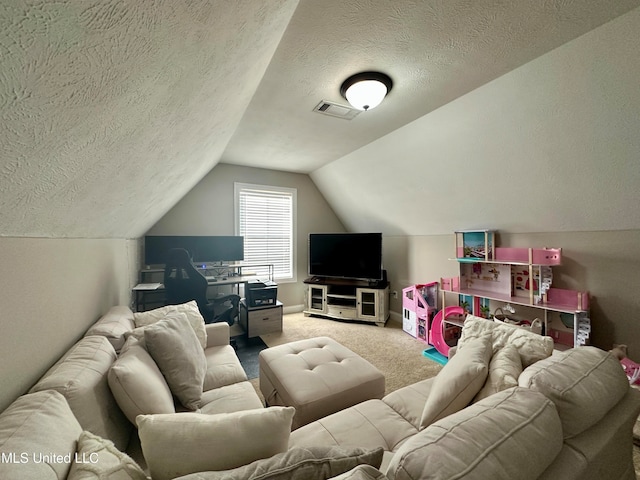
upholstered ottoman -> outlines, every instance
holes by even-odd
[[[292,425],[294,429],[330,414],[369,399],[382,398],[385,392],[385,379],[381,372],[370,363],[339,343],[327,337],[317,337],[265,349],[259,353],[259,377],[260,389],[268,405],[273,406],[292,406],[297,409]]]

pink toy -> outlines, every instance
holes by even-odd
[[[620,362],[631,385],[640,385],[640,364],[633,361],[627,357],[620,359]]]
[[[431,283],[414,285],[403,289],[403,330],[416,338],[428,343],[429,337],[430,324],[436,309],[437,299],[437,293],[438,285],[436,281]]]
[[[440,310],[435,316],[432,323],[430,340],[432,345],[437,349],[437,351],[448,358],[449,346],[446,342],[443,334],[444,330],[444,326],[443,321],[450,316],[455,315],[464,315],[465,313],[464,309],[459,306],[447,306],[444,310]]]

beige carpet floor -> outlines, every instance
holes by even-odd
[[[339,321],[305,316],[301,313],[283,315],[283,332],[265,335],[261,337],[268,347],[279,345],[292,341],[320,336],[327,336],[332,338],[366,359],[378,368],[385,376],[387,394],[402,387],[436,375],[442,369],[441,365],[423,356],[422,351],[428,346],[402,331],[401,327],[398,323],[389,321],[384,328],[373,325]],[[640,446],[634,446],[633,456],[636,474],[640,479]],[[262,400],[263,398],[259,388],[259,379],[250,380]]]

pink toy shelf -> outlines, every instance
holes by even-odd
[[[517,310],[520,306],[527,307],[524,311],[525,318],[535,313],[530,308],[534,308],[546,334],[553,337],[556,345],[570,347],[589,344],[591,325],[589,317],[589,292],[552,288],[553,268],[562,264],[562,248],[530,248],[496,247],[494,230],[455,231],[455,259],[459,264],[459,277],[443,278],[440,283],[442,295],[440,304],[443,309],[457,305],[463,306],[476,316],[491,317],[489,306],[495,309],[508,305]],[[447,300],[448,294],[458,294],[455,301]],[[442,326],[451,323],[445,315],[442,320]]]
[[[419,339],[428,344],[429,340],[431,322],[437,310],[438,290],[438,282],[423,284],[417,284],[403,289],[403,295],[402,299],[403,307],[403,330],[414,337]]]
[[[439,355],[447,357],[450,345],[456,342],[468,313],[493,320],[492,312],[509,306],[511,313],[515,312],[514,308],[525,307],[523,322],[530,324],[537,319],[541,331],[554,338],[557,347],[570,347],[589,344],[591,333],[591,323],[588,315],[589,305],[588,292],[552,288],[553,274],[552,267],[562,264],[562,248],[528,248],[496,247],[494,230],[455,231],[455,259],[459,264],[459,277],[441,278],[439,282],[415,285],[403,289],[403,328],[405,332],[433,346]],[[525,319],[532,313],[532,308],[539,313],[530,321]],[[446,298],[457,293],[455,301]]]
[[[556,266],[561,264],[562,248],[520,248],[498,247],[495,250],[495,262],[518,263],[525,265],[531,264],[536,265]]]

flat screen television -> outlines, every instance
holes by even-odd
[[[383,280],[382,254],[382,233],[311,233],[309,237],[309,274],[313,276],[369,280]]]
[[[243,261],[244,257],[244,237],[240,236],[145,236],[145,265],[157,265],[164,264],[167,252],[173,248],[184,248],[189,252],[194,263],[209,263]]]

